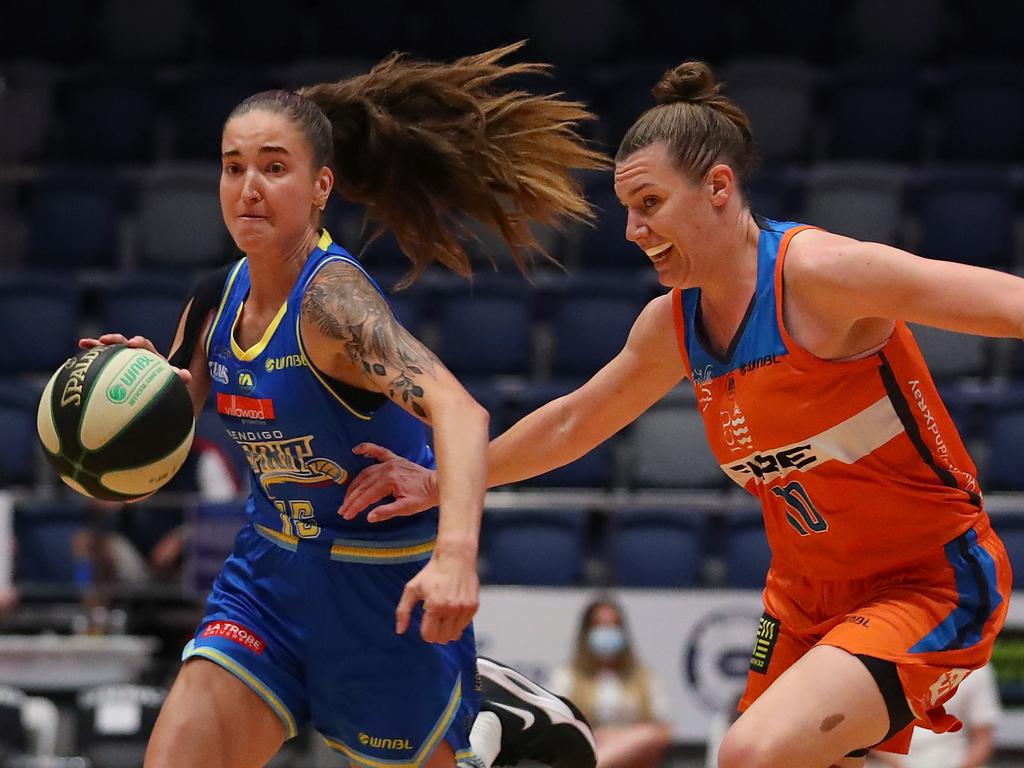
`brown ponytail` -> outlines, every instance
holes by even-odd
[[[637,150],[657,142],[665,142],[678,167],[694,179],[701,179],[714,164],[723,162],[731,166],[742,184],[751,172],[756,161],[749,118],[735,103],[721,93],[721,86],[708,65],[701,61],[687,61],[666,72],[652,90],[657,105],[643,113],[626,133],[616,154],[616,162],[620,162]]]
[[[508,245],[519,268],[524,268],[523,250],[545,253],[528,226],[529,219],[559,227],[566,219],[591,220],[593,213],[571,171],[606,167],[608,159],[584,145],[574,125],[594,118],[581,103],[503,88],[509,78],[547,72],[548,65],[530,63],[504,64],[501,60],[524,45],[519,43],[445,64],[412,60],[394,53],[366,74],[344,80],[304,87],[298,93],[319,106],[331,123],[336,189],[344,198],[366,206],[367,219],[379,226],[374,236],[390,228],[414,267],[403,283],[408,284],[432,262],[440,262],[462,275],[472,271],[459,237],[467,233],[459,220],[469,216],[497,230]]]

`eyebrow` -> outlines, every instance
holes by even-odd
[[[260,147],[257,153],[264,154],[279,154],[290,155],[290,153],[285,147],[274,145],[265,145]],[[222,152],[222,157],[228,157],[241,156],[241,151],[233,147]]]

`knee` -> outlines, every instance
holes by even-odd
[[[771,744],[748,729],[734,727],[728,730],[718,750],[718,768],[792,768],[779,763]]]

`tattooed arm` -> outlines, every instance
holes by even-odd
[[[413,603],[423,599],[427,611],[421,630],[424,640],[444,642],[458,638],[476,611],[478,596],[476,560],[485,485],[488,416],[436,357],[398,323],[386,302],[358,268],[343,262],[332,262],[322,269],[307,288],[302,305],[300,327],[303,342],[312,363],[332,377],[351,385],[382,393],[433,428],[441,513],[436,546],[431,562],[407,586],[398,609],[398,631],[405,631]]]

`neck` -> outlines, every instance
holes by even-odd
[[[739,311],[744,312],[756,287],[760,230],[749,209],[744,208],[729,231],[720,251],[722,257],[716,261],[716,270],[701,285],[702,304],[705,310],[713,308],[726,313],[729,307],[739,307]]]
[[[319,240],[321,232],[313,230],[304,234],[295,242],[279,251],[269,252],[247,252],[250,278],[250,293],[246,302],[249,307],[257,310],[261,308],[276,309],[285,301],[296,281],[307,259]]]

